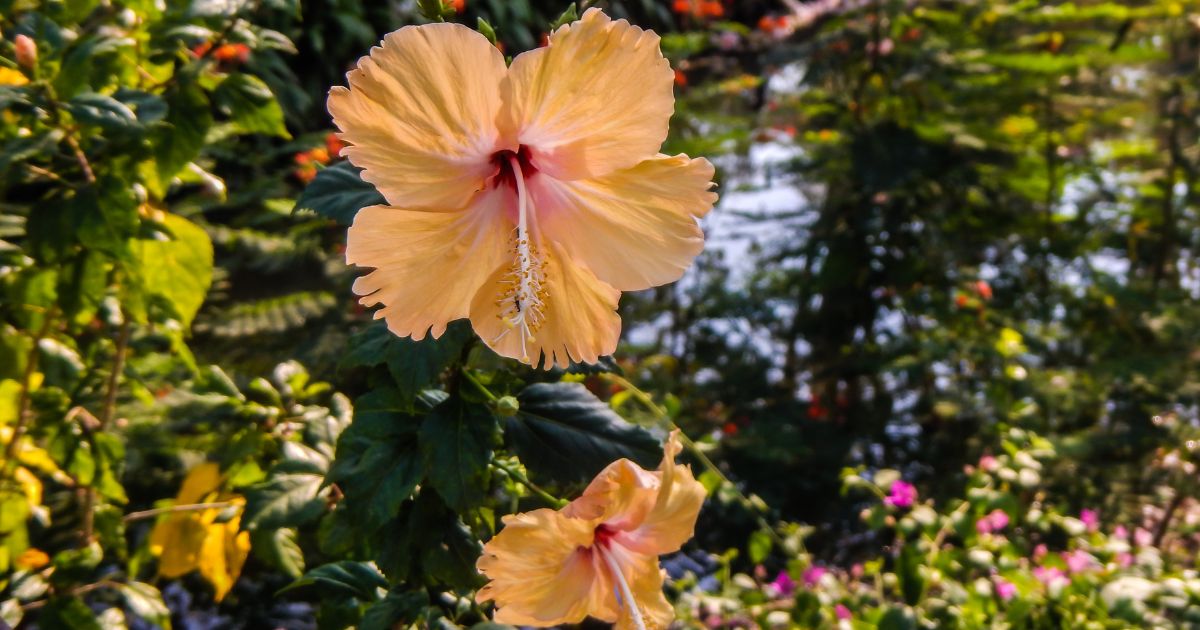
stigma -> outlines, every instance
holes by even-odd
[[[521,157],[517,153],[505,152],[497,156],[507,159],[507,164],[501,164],[501,176],[511,174],[517,193],[518,219],[511,249],[513,260],[511,267],[501,281],[503,289],[497,303],[500,317],[506,328],[492,341],[493,345],[514,330],[519,335],[523,362],[531,363],[527,345],[536,341],[534,336],[545,321],[546,294],[546,264],[544,258],[530,240],[528,220],[529,210],[529,199]]]

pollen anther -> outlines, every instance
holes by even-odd
[[[512,249],[513,265],[499,283],[505,288],[496,304],[501,307],[500,316],[506,327],[492,342],[494,344],[507,335],[510,330],[517,330],[521,340],[522,361],[529,361],[527,345],[535,341],[534,334],[545,321],[546,275],[545,260],[530,242],[528,234],[528,195],[522,170],[518,157],[514,154],[509,157],[518,195],[518,224]]]

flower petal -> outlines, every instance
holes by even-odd
[[[548,237],[561,243],[573,258],[583,263],[600,279],[623,291],[640,290],[678,280],[704,247],[704,234],[695,220],[709,213],[718,196],[710,190],[714,168],[707,160],[679,156],[659,156],[643,161],[636,166],[596,178],[562,181],[538,174],[529,181],[533,206],[538,213],[539,226]]]
[[[663,576],[657,557],[644,555],[631,551],[618,544],[609,546],[607,553],[611,554],[620,567],[630,589],[634,602],[641,614],[647,628],[667,628],[675,618],[674,610],[662,592]],[[622,601],[615,630],[636,630],[632,616]]]
[[[657,474],[647,471],[628,459],[620,459],[610,464],[593,479],[581,496],[570,503],[563,510],[569,517],[597,520],[614,529],[621,530],[631,530],[640,525],[654,506],[660,482]]]
[[[677,429],[671,433],[664,448],[664,458],[660,467],[661,482],[655,504],[637,529],[620,535],[620,543],[636,552],[656,556],[675,552],[694,535],[694,527],[706,494],[704,487],[694,477],[689,467],[675,464],[675,458],[681,449]]]
[[[569,518],[553,509],[539,509],[528,513],[506,516],[503,520],[505,527],[486,544],[476,568],[491,581],[476,594],[476,602],[494,600],[497,606],[495,622],[516,625],[550,626],[565,623],[578,623],[590,614],[611,614],[611,605],[602,601],[612,593],[607,578],[588,548],[592,542],[593,525],[590,521]]]
[[[373,206],[360,210],[348,232],[346,256],[348,263],[376,269],[356,280],[353,289],[364,306],[383,304],[374,317],[386,319],[389,330],[399,336],[421,340],[430,329],[434,338],[441,336],[450,321],[469,315],[472,298],[504,257],[512,227],[504,210],[507,192],[503,189],[492,189],[479,194],[474,203],[464,211],[439,213],[409,210],[388,206]]]
[[[523,350],[519,331],[508,327],[501,316],[501,306],[507,298],[503,281],[512,264],[507,260],[496,269],[475,296],[470,308],[470,317],[475,331],[487,345],[500,355],[524,361],[532,365],[549,369],[553,366],[568,367],[571,361],[595,363],[600,357],[615,352],[622,324],[615,310],[621,293],[600,281],[587,269],[572,262],[556,243],[544,243],[542,254],[546,263],[545,274],[544,322]]]
[[[364,169],[363,179],[375,185],[390,204],[408,208],[443,210],[461,208],[496,170],[490,159],[500,141],[496,121],[501,107],[500,84],[507,71],[502,54],[480,34],[461,25],[448,23],[404,27],[387,35],[347,76],[349,87],[333,87],[328,98],[328,108],[341,132],[340,138],[351,145],[341,151],[352,163]]]
[[[502,126],[511,131],[519,143],[530,148],[536,168],[561,179],[592,177],[629,167],[656,153],[666,137],[669,120],[674,110],[673,71],[659,49],[659,36],[622,20],[614,21],[594,7],[585,12],[581,20],[557,29],[549,38],[549,45],[520,55],[512,63],[504,90],[509,105]]]

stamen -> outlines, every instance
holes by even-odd
[[[647,630],[637,603],[634,599],[630,588],[620,568],[612,554],[604,545],[598,544],[593,547],[608,566],[620,590],[620,598],[625,608],[629,610],[631,619],[638,630]]]
[[[507,328],[492,341],[493,345],[514,329],[518,331],[521,341],[522,357],[525,362],[531,362],[526,345],[535,341],[533,334],[539,329],[544,321],[546,291],[544,287],[545,277],[545,263],[536,248],[530,242],[528,230],[528,195],[520,162],[516,153],[508,157],[516,184],[518,200],[518,222],[513,250],[514,264],[501,282],[506,288],[497,304],[501,308],[500,316]]]

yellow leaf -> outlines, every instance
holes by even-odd
[[[219,466],[214,463],[204,463],[192,469],[186,477],[176,498],[175,505],[217,502],[229,502],[239,513],[224,522],[216,522],[225,508],[214,508],[169,513],[160,519],[151,534],[149,543],[151,552],[159,556],[159,573],[162,577],[175,578],[196,570],[215,588],[215,601],[221,601],[236,582],[250,550],[249,532],[239,532],[240,510],[245,503],[245,499],[237,495],[218,492],[222,481]]]

